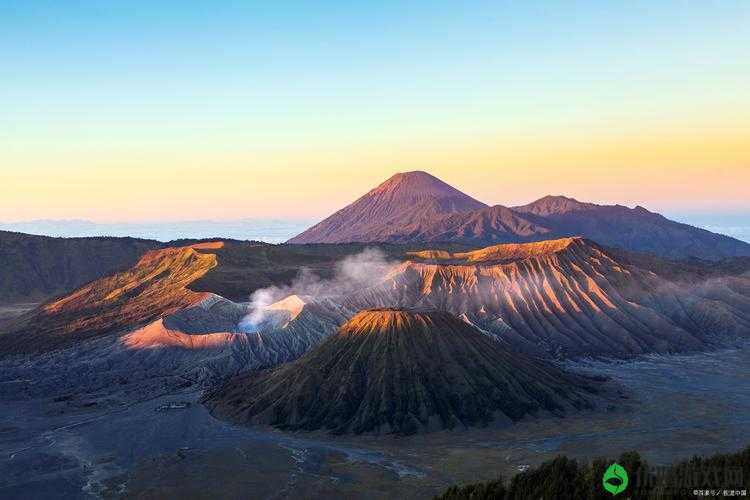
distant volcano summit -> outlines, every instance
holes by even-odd
[[[507,207],[502,205],[488,206],[472,198],[425,172],[398,173],[353,203],[292,239],[288,243],[347,243],[351,242],[420,243],[460,243],[475,246],[482,246],[505,243],[518,243],[577,236],[585,237],[603,245],[672,258],[695,257],[708,260],[719,260],[729,257],[750,255],[750,243],[670,220],[639,206],[632,208],[620,205],[600,205],[583,202],[563,196],[546,196],[525,206]]]
[[[351,204],[292,239],[288,243],[333,243],[379,241],[389,241],[401,238],[404,234],[418,232],[424,227],[448,214],[461,213],[485,208],[486,205],[472,198],[426,172],[416,171],[396,174]]]
[[[240,423],[267,423],[283,429],[306,430],[326,429],[336,433],[382,433],[411,434],[421,431],[486,424],[494,420],[511,422],[538,411],[557,413],[592,407],[591,399],[598,390],[596,381],[562,371],[553,365],[512,352],[488,335],[449,313],[434,310],[373,309],[359,312],[331,337],[299,360],[264,373],[245,376],[231,381],[207,398],[207,403],[214,413]]]

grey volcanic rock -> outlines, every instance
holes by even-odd
[[[249,312],[246,305],[235,303],[215,295],[209,294],[199,302],[138,328],[78,341],[53,351],[38,353],[33,356],[7,356],[0,360],[0,400],[65,394],[114,393],[119,391],[160,392],[190,385],[207,386],[230,375],[272,367],[297,358],[335,331],[346,318],[332,309],[313,304],[307,304],[280,323],[267,323],[253,333],[242,332],[237,323]],[[33,379],[33,384],[10,383]]]
[[[418,431],[488,424],[496,418],[503,421],[515,421],[528,414],[543,411],[556,413],[592,407],[591,396],[597,392],[596,381],[562,371],[550,364],[535,360],[511,351],[489,336],[449,313],[436,311],[379,309],[360,312],[340,328],[337,333],[299,360],[262,374],[240,377],[232,380],[206,398],[206,403],[216,414],[238,422],[263,422],[285,429],[306,430],[327,429],[337,433],[357,433],[368,432],[410,434]]]
[[[289,240],[289,243],[328,243],[382,241],[398,241],[448,214],[470,211],[486,207],[484,204],[464,194],[440,180],[424,172],[417,171],[396,174],[351,204],[297,236]]]

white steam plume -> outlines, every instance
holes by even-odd
[[[269,314],[268,306],[292,294],[309,297],[314,300],[320,298],[345,294],[372,285],[385,276],[396,266],[398,262],[388,260],[383,252],[375,248],[366,248],[360,253],[348,256],[335,264],[333,276],[329,279],[322,279],[307,268],[302,268],[292,284],[287,286],[273,286],[257,290],[250,296],[249,314],[240,321],[240,328],[245,331],[254,331],[266,319]]]

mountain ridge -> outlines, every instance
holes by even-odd
[[[404,250],[389,255],[394,265],[382,276],[371,276],[370,282],[343,295],[299,298],[289,297],[277,304],[296,325],[302,301],[306,323],[326,325],[314,335],[321,339],[340,321],[363,309],[378,307],[439,308],[461,317],[522,351],[556,357],[599,355],[624,357],[646,353],[692,351],[716,344],[721,337],[745,336],[750,326],[750,259],[736,259],[722,263],[671,261],[656,257],[611,250],[585,238],[577,237],[537,242],[494,245],[476,250]],[[232,301],[246,302],[253,290],[268,286],[287,286],[301,266],[330,274],[338,261],[357,251],[346,245],[296,246],[251,245],[246,243],[218,242],[155,250],[131,269],[96,281],[60,299],[48,303],[5,325],[0,340],[0,356],[53,350],[80,344],[87,340],[121,334],[168,316],[165,326],[175,326],[177,319],[180,331],[190,331],[185,308],[200,312],[195,305],[211,296],[220,298],[228,307],[211,306],[210,332],[245,332]],[[201,312],[193,319],[201,325],[208,321]],[[268,267],[273,260],[278,268]]]
[[[427,186],[439,185],[445,196],[436,198],[445,203],[445,197],[456,197],[459,191],[423,172],[397,175],[306,231],[291,239],[287,243],[323,243],[376,242],[410,244],[421,243],[454,243],[477,246],[484,246],[501,243],[519,243],[575,236],[583,236],[604,245],[676,259],[691,257],[711,260],[750,255],[750,244],[737,239],[674,221],[640,206],[632,208],[621,205],[601,205],[579,201],[570,197],[548,195],[526,205],[511,207],[500,205],[487,206],[467,197],[471,202],[459,197],[462,202],[442,208],[425,209],[421,204],[435,195],[436,189],[430,188],[424,195],[414,192],[423,188],[423,182],[408,182],[409,196],[401,199],[393,208],[389,197],[380,197],[378,193],[391,191],[394,185],[400,185],[412,175],[419,179],[433,178]],[[377,206],[371,213],[363,207]]]
[[[33,235],[11,231],[0,231],[0,261],[4,263],[0,270],[0,304],[42,301],[78,288],[86,283],[135,264],[144,253],[163,246],[159,241],[134,238],[106,237],[83,237],[67,238]]]

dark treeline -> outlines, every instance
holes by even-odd
[[[666,467],[651,466],[636,452],[628,452],[621,455],[618,460],[597,459],[587,465],[562,455],[537,467],[515,475],[508,484],[500,478],[492,481],[461,486],[452,486],[436,500],[479,500],[576,499],[676,499],[710,497],[715,498],[728,498],[741,497],[740,491],[745,490],[750,494],[750,446],[740,452],[703,457],[697,457]],[[615,462],[622,466],[628,473],[628,483],[626,488],[615,496],[604,488],[603,479],[606,469]]]

